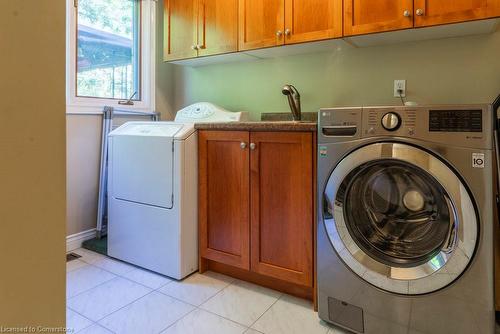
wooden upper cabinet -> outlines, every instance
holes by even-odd
[[[344,0],[344,35],[348,36],[404,29],[413,27],[413,0]],[[441,1],[448,4],[452,1]]]
[[[250,141],[255,144],[255,149],[251,150],[250,158],[251,170],[251,270],[261,274],[305,286],[311,287],[313,283],[313,228],[314,224],[313,203],[313,140],[312,133],[290,132],[251,132]]]
[[[203,56],[233,52],[237,51],[238,47],[238,0],[199,0],[198,33],[199,56]]]
[[[286,0],[285,9],[285,43],[288,44],[320,40],[339,37],[342,37],[342,0]]]
[[[249,270],[250,239],[249,233],[249,151],[247,146],[249,139],[249,132],[217,131],[199,131],[199,217],[200,255],[205,258],[244,269]],[[240,144],[245,143],[245,148]]]
[[[419,27],[461,22],[473,20],[483,19],[491,17],[500,16],[500,0],[455,0],[451,1],[435,0],[415,0],[415,26]]]
[[[198,0],[165,0],[164,15],[164,61],[196,57],[198,52],[194,47],[197,42],[197,32]]]
[[[247,50],[275,46],[284,44],[284,0],[239,0],[239,50]]]

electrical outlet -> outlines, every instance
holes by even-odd
[[[406,80],[395,80],[394,83],[394,97],[400,97],[398,90],[400,90],[402,91],[401,95],[402,97],[406,97]]]

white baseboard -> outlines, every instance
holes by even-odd
[[[66,245],[66,251],[68,252],[72,251],[81,247],[83,242],[87,240],[92,239],[96,237],[96,228],[81,232],[71,235],[67,236]]]

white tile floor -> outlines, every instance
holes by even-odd
[[[110,333],[123,334],[151,333],[174,334],[232,334],[240,333],[257,334],[261,333],[268,334],[333,334],[346,333],[320,321],[310,302],[249,283],[211,272],[200,275],[196,273],[182,281],[176,281],[98,254],[84,249],[73,251],[83,257],[67,263],[67,327],[74,329],[73,333],[92,334]]]

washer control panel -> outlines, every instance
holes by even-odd
[[[452,144],[456,146],[490,148],[493,142],[492,107],[488,105],[439,105],[435,106],[410,106],[339,108],[321,109],[318,117],[319,125],[319,132],[318,139],[324,143],[332,143],[350,141],[363,138],[380,137],[395,137],[417,139],[431,142]]]
[[[182,117],[187,118],[196,119],[207,118],[215,114],[215,108],[212,107],[212,105],[198,103],[198,104],[191,106],[180,111],[179,111]]]
[[[246,113],[240,112],[231,112],[211,103],[202,102],[200,103],[196,103],[185,108],[177,112],[175,120],[177,122],[193,123],[214,122],[227,122],[242,121],[246,120]]]

